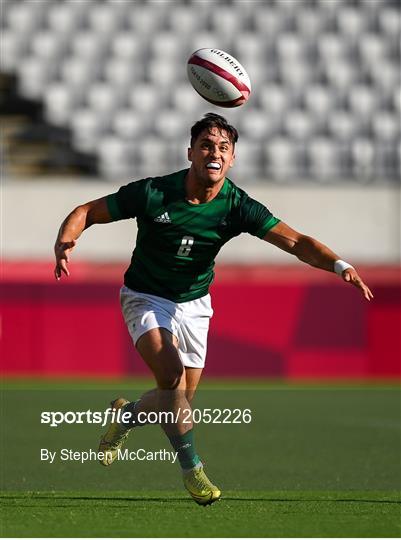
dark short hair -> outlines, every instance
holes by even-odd
[[[220,132],[225,131],[233,146],[234,146],[238,139],[238,132],[236,128],[229,124],[225,118],[217,114],[213,113],[206,113],[202,119],[198,121],[192,126],[191,131],[191,142],[190,140],[191,148],[198,137],[204,130],[208,130],[210,132],[212,128],[218,128]]]

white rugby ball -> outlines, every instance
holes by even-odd
[[[215,105],[228,108],[237,107],[245,103],[248,99],[251,92],[251,85],[249,77],[244,68],[235,58],[225,52],[218,49],[208,48],[203,48],[194,52],[188,60],[187,71],[189,80],[196,91],[205,99],[209,102]]]

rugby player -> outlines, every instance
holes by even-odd
[[[146,393],[138,400],[131,402],[123,398],[114,399],[112,406],[130,414],[127,422],[113,422],[101,440],[99,448],[106,456],[102,463],[107,466],[111,464],[132,428],[141,424],[138,417],[140,412],[165,411],[177,415],[177,422],[160,423],[178,456],[183,473],[184,485],[196,502],[203,505],[212,503],[220,498],[222,492],[207,477],[195,449],[192,424],[185,423],[178,413],[189,409],[204,368],[209,321],[213,313],[208,290],[214,276],[214,260],[221,247],[233,237],[246,232],[274,245],[312,266],[339,274],[344,281],[357,287],[368,301],[374,297],[354,268],[317,240],[296,231],[278,219],[262,204],[254,200],[225,176],[235,161],[235,145],[238,139],[237,130],[220,115],[209,113],[193,125],[188,153],[191,168],[160,177],[152,177],[129,183],[114,193],[79,206],[69,214],[62,224],[55,245],[55,276],[58,281],[64,273],[68,277],[70,255],[83,231],[92,225],[132,218],[137,218],[138,230],[136,244],[120,295],[124,318],[135,346],[155,377],[156,388]]]

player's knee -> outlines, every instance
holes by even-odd
[[[187,388],[185,392],[185,395],[187,400],[191,405],[191,403],[193,399],[195,394],[195,390],[189,389]]]
[[[171,390],[176,389],[179,385],[184,372],[184,369],[182,365],[178,365],[176,366],[167,368],[162,371],[157,378],[159,388]]]

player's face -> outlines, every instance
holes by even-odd
[[[209,130],[204,130],[194,142],[192,147],[188,149],[188,158],[192,163],[192,168],[199,179],[204,181],[210,185],[217,183],[224,179],[229,168],[233,166],[235,157],[234,150],[234,146],[225,131],[221,131],[216,127]]]

